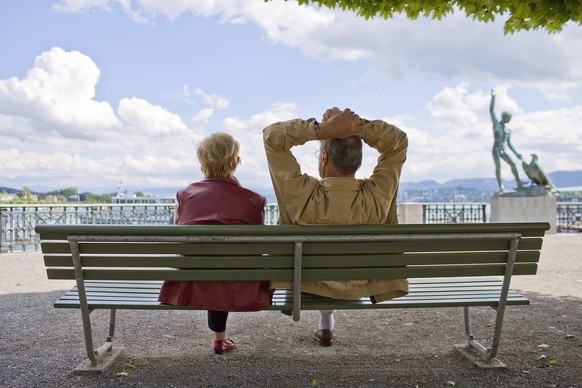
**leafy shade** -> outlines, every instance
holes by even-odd
[[[454,0],[433,0],[429,1],[419,0],[295,0],[301,5],[310,3],[334,9],[350,10],[367,19],[379,16],[388,19],[399,13],[405,14],[409,19],[415,19],[421,16],[440,20],[444,17],[458,10],[464,11],[467,16],[482,22],[489,22],[495,20],[495,17],[508,17],[504,27],[504,33],[513,33],[521,30],[544,29],[551,33],[560,32],[568,21],[572,21],[579,25],[582,25],[582,1],[578,0]]]

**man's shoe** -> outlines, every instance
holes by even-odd
[[[288,316],[292,316],[293,315],[293,311],[291,310],[281,310],[281,313]]]
[[[332,346],[334,338],[332,330],[328,329],[323,329],[321,330],[317,330],[315,331],[313,336],[317,343],[321,346],[327,347]]]
[[[215,340],[214,343],[214,352],[217,354],[222,354],[226,352],[230,351],[236,348],[236,346],[234,342],[230,339],[225,339],[227,340]]]

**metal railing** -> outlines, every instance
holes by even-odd
[[[565,202],[563,203],[557,203],[557,212],[556,216],[557,220],[557,233],[578,232],[582,232],[582,202]]]
[[[60,204],[56,205],[12,205],[0,206],[0,252],[39,250],[39,240],[34,230],[35,226],[39,224],[124,224],[128,225],[135,224],[170,224],[174,222],[174,204],[137,204],[125,205],[115,204],[65,205]]]
[[[423,205],[423,223],[483,223],[487,222],[487,210],[488,204],[484,203],[427,203]]]
[[[0,205],[0,253],[20,251],[33,251],[39,249],[39,240],[34,230],[36,224],[109,224],[140,225],[152,224],[165,225],[174,223],[175,203],[165,204],[94,204],[84,205],[80,204],[68,205]],[[485,203],[424,203],[423,208],[423,223],[478,223],[487,222],[489,205]],[[557,205],[557,232],[582,232],[582,202],[564,202]],[[272,225],[277,224],[279,213],[277,204],[267,204],[264,224]]]
[[[31,251],[39,250],[40,243],[34,229],[37,224],[88,224],[151,225],[165,225],[174,223],[175,203],[143,204],[90,204],[86,205],[78,204],[71,205],[67,204],[33,205],[0,205],[0,252]],[[265,224],[276,224],[278,219],[278,206],[274,204],[268,204],[266,209]]]

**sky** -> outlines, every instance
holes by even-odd
[[[235,174],[243,186],[263,192],[272,190],[262,140],[262,129],[271,123],[299,118],[319,118],[328,107],[349,108],[366,119],[381,119],[398,126],[408,134],[409,148],[401,182],[474,178],[495,178],[491,152],[493,137],[489,106],[492,90],[496,91],[496,117],[503,111],[511,112],[511,142],[527,163],[535,152],[545,172],[582,170],[582,27],[568,23],[561,33],[549,34],[544,29],[504,35],[502,17],[491,23],[480,23],[458,12],[439,21],[425,18],[409,20],[400,14],[391,19],[365,19],[352,12],[300,5],[293,1],[231,0],[107,0],[0,1],[0,186],[46,191],[69,187],[100,193],[116,192],[118,186],[131,192],[153,189],[178,189],[203,178],[194,150],[199,141],[213,132],[225,131],[240,141],[242,162]],[[292,149],[304,172],[317,176],[316,141]],[[366,149],[358,178],[369,177],[378,157],[376,150]],[[512,179],[509,165],[502,164],[502,177]]]

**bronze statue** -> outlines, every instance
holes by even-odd
[[[497,120],[494,112],[495,94],[492,89],[491,94],[490,112],[493,125],[494,143],[492,152],[496,170],[495,172],[500,192],[504,191],[501,175],[500,159],[502,159],[510,166],[519,190],[526,182],[522,181],[519,177],[516,165],[511,158],[507,151],[506,146],[515,154],[518,159],[522,160],[522,156],[514,149],[511,143],[511,130],[504,125],[511,120],[511,114],[508,112],[502,112],[501,117],[501,121]]]
[[[532,158],[531,162],[528,164],[524,161],[522,161],[522,166],[526,174],[529,178],[533,184],[556,190],[556,188],[549,177],[538,163],[538,156],[535,154],[531,154]]]

